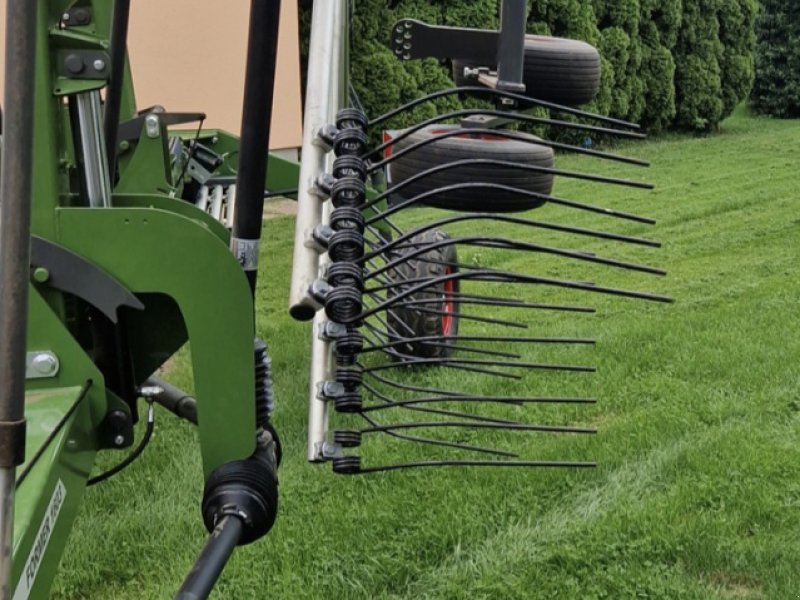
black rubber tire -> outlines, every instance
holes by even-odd
[[[393,346],[402,356],[396,357],[401,361],[417,358],[443,358],[452,355],[452,346],[458,333],[459,319],[459,303],[446,301],[446,294],[459,294],[459,280],[455,279],[437,284],[404,298],[399,302],[431,301],[404,307],[392,307],[387,314],[389,339],[394,342],[410,338],[434,337],[441,338],[431,342],[421,341],[411,341]],[[401,263],[391,271],[392,282],[437,278],[449,273],[458,273],[456,246],[452,244],[437,247]],[[451,239],[448,235],[438,228],[421,233],[402,244],[403,248],[389,253],[388,260],[396,260],[420,249]],[[401,292],[403,288],[392,288],[389,292],[389,298]],[[408,286],[418,286],[419,281]],[[438,313],[447,312],[447,316]]]
[[[528,141],[485,135],[477,138],[464,128],[464,135],[450,137],[430,143],[396,159],[390,166],[391,182],[394,186],[436,166],[467,159],[490,159],[548,168],[554,167],[554,154],[552,148],[535,143],[541,138],[527,134],[518,134]],[[495,165],[464,165],[432,174],[409,184],[398,191],[394,203],[443,187],[469,182],[499,184],[545,195],[553,191],[553,174]],[[425,205],[452,210],[472,212],[512,212],[528,210],[542,205],[545,200],[507,191],[493,191],[486,188],[474,188],[441,193],[424,200]],[[410,135],[395,146],[396,153],[416,143],[460,128],[455,125],[432,125]]]
[[[585,42],[563,38],[544,36],[526,35],[523,82],[526,86],[526,95],[535,98],[568,106],[579,106],[592,101],[599,91],[601,80],[601,59],[597,49]],[[455,59],[452,62],[453,78],[457,86],[477,86],[476,80],[464,77],[464,68],[481,66],[495,69],[497,65],[480,65],[474,62]]]

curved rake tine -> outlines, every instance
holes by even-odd
[[[480,86],[462,86],[433,92],[382,115],[370,121],[368,126],[373,127],[422,104],[439,98],[464,93],[486,95],[517,100],[559,112],[627,128],[638,130],[642,127],[638,124],[577,109],[527,96]]]
[[[580,131],[603,134],[626,139],[647,139],[646,134],[603,127],[528,115],[488,109],[462,109],[442,114],[420,122],[402,132],[390,140],[378,146],[361,158],[367,159],[374,155],[380,155],[383,151],[416,132],[430,125],[438,124],[448,120],[478,115],[500,117],[522,122],[555,126]]]
[[[661,248],[661,243],[654,240],[629,236],[550,223],[495,213],[467,213],[443,218],[438,220],[402,233],[400,237],[388,242],[378,251],[374,251],[366,254],[364,259],[369,260],[410,240],[415,236],[426,231],[461,222],[486,220],[512,224],[528,227],[578,235],[587,237],[655,248]]]
[[[448,299],[458,305],[470,305],[500,307],[515,308],[519,309],[552,310],[571,312],[594,313],[594,309],[585,309],[537,304],[530,304],[510,301],[503,299],[472,299],[460,294],[448,294]],[[397,305],[405,307],[430,304],[432,300],[425,300],[422,299],[403,302]]]
[[[593,285],[571,281],[557,280],[543,277],[525,276],[513,273],[487,270],[481,271],[463,272],[448,274],[431,279],[426,279],[423,283],[401,291],[389,301],[385,301],[379,305],[361,313],[356,320],[365,318],[390,306],[393,302],[397,302],[406,298],[417,292],[450,280],[467,280],[490,281],[505,283],[533,284],[559,288],[578,290],[623,297],[666,303],[671,303],[673,299],[661,295],[630,291]]]
[[[366,346],[361,353],[366,353],[382,351],[386,348],[407,343],[424,343],[429,341],[434,342],[440,340],[451,340],[484,342],[525,343],[532,344],[595,345],[595,340],[583,339],[560,338],[510,337],[478,336],[457,336],[435,336],[415,337],[372,346]],[[520,356],[516,354],[508,354],[508,358],[519,358]]]
[[[401,368],[405,368],[411,365],[439,365],[445,367],[462,368],[461,365],[480,365],[507,368],[518,368],[536,370],[595,373],[597,368],[588,366],[533,363],[527,362],[498,361],[479,359],[451,358],[416,358],[412,361],[397,364],[377,365],[364,368],[364,372],[371,372]]]
[[[359,465],[355,469],[350,461],[340,461],[334,460],[334,471],[339,474],[350,475],[368,474],[420,468],[445,467],[474,467],[537,468],[596,468],[596,463],[588,462],[533,461],[485,461],[459,460],[410,462],[384,466],[363,468]],[[343,468],[338,468],[339,464]]]
[[[362,409],[362,412],[375,412],[394,408],[414,406],[431,403],[450,402],[483,403],[520,406],[526,404],[575,404],[579,405],[592,404],[596,404],[596,400],[592,399],[576,398],[531,398],[493,397],[474,396],[470,397],[447,397],[417,398],[408,400],[394,401],[383,405],[369,406]]]
[[[527,324],[518,322],[510,321],[489,317],[481,317],[481,316],[458,313],[459,320],[492,324],[505,327],[519,329],[527,329],[530,327]],[[433,308],[424,307],[420,306],[415,308],[414,310],[428,314],[444,315],[449,314],[445,311]],[[404,303],[394,303],[387,306],[395,309],[399,306],[404,306]],[[379,308],[379,306],[373,306],[373,308],[382,311],[388,310],[386,306]],[[426,303],[431,304],[435,302],[435,299],[431,299]]]
[[[473,237],[450,238],[426,245],[422,247],[410,247],[413,251],[404,255],[398,259],[389,262],[379,269],[369,272],[365,277],[366,281],[430,251],[443,247],[461,245],[490,248],[542,253],[585,262],[589,262],[634,271],[661,276],[666,275],[666,271],[652,267],[593,255],[525,242],[490,237],[472,236]]]
[[[457,411],[434,408],[427,406],[419,406],[410,405],[397,407],[406,410],[425,413],[458,418],[468,420],[479,422],[494,423],[516,423],[514,421],[461,412]],[[365,388],[373,393],[382,401],[386,403],[394,402],[391,398],[379,393],[366,383]]]
[[[401,338],[390,343],[374,345],[363,349],[361,353],[378,351],[391,354],[393,356],[402,356],[397,347],[411,342],[420,344],[427,347],[440,348],[447,348],[454,351],[467,352],[488,356],[492,356],[505,358],[520,359],[521,355],[513,353],[451,344],[442,343],[440,340],[445,339],[457,339],[442,336],[425,338],[401,336],[395,332],[395,335]],[[391,353],[386,352],[391,349],[395,351]],[[410,336],[416,336],[412,331]]]
[[[400,383],[384,377],[373,372],[364,373],[369,377],[385,385],[402,391],[441,395],[446,396],[464,396],[469,394],[464,392],[424,387]],[[363,364],[359,363],[359,366],[363,368]]]
[[[522,134],[505,130],[482,128],[470,128],[467,132],[460,130],[449,131],[415,143],[401,150],[393,152],[391,156],[371,164],[368,169],[370,173],[381,169],[395,160],[424,146],[434,143],[439,140],[466,134],[487,134],[508,139],[512,139],[526,143],[549,147],[555,150],[561,150],[592,157],[642,167],[649,167],[651,163],[643,160],[585,148],[568,144],[542,139],[533,140]],[[399,140],[395,137],[392,141],[395,143]],[[374,150],[369,154],[375,154]]]
[[[523,171],[544,173],[567,178],[646,190],[652,190],[656,187],[652,184],[624,179],[608,177],[584,173],[531,165],[522,163],[491,159],[465,159],[438,165],[402,181],[378,195],[372,200],[382,200],[412,184],[424,178],[437,173],[455,169],[463,166],[478,165],[496,166]]]
[[[482,447],[465,444],[415,436],[412,436],[391,431],[386,433],[394,438],[427,445],[432,445],[475,452],[483,453],[512,458],[517,458],[519,455],[515,453],[487,447]],[[381,426],[365,414],[360,415],[369,423],[374,426]]]
[[[414,429],[458,428],[477,429],[487,429],[552,433],[596,434],[597,430],[593,428],[541,425],[514,423],[476,423],[434,421],[430,422],[416,422],[400,423],[360,429],[361,434],[380,433],[391,431]]]
[[[398,203],[377,215],[366,219],[366,224],[373,224],[382,220],[386,217],[415,204],[424,204],[424,201],[446,192],[483,189],[489,193],[493,191],[509,192],[517,195],[543,201],[584,211],[621,219],[652,225],[657,222],[653,219],[602,207],[586,204],[571,200],[512,187],[500,184],[477,182],[468,182],[445,186],[425,192],[405,201]]]
[[[470,301],[461,303],[480,305],[499,306],[532,310],[541,310],[557,312],[568,312],[590,314],[595,314],[597,309],[590,307],[559,305],[536,303],[531,303],[520,300],[458,293],[449,295],[454,299],[465,299]],[[407,284],[411,284],[428,280],[424,278],[418,279],[406,279],[401,282],[394,282],[378,276],[376,280],[381,284],[380,291],[397,287],[402,288]],[[376,290],[364,290],[372,299],[379,300]],[[469,270],[476,269],[470,265],[463,265],[460,267]],[[425,261],[440,264],[450,264],[438,261]],[[417,301],[412,300],[403,305],[410,305]],[[374,267],[372,262],[368,261],[369,265]],[[407,325],[408,332],[412,330]]]

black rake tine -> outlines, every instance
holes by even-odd
[[[366,373],[366,375],[387,386],[404,391],[435,394],[450,396],[459,396],[470,395],[464,392],[457,392],[450,390],[444,390],[440,389],[416,386],[400,383],[386,378],[373,372]],[[363,368],[363,364],[359,363],[359,366]]]
[[[439,165],[438,165],[405,180],[381,193],[372,200],[371,204],[378,202],[414,183],[431,175],[464,166],[475,165],[485,165],[505,167],[522,171],[527,171],[551,174],[557,176],[568,178],[646,190],[653,190],[656,186],[648,183],[577,172],[532,165],[516,162],[491,159],[464,159]]]
[[[447,368],[469,372],[479,373],[485,375],[504,378],[508,379],[521,380],[522,376],[512,373],[473,366],[466,364],[462,361],[462,364],[442,363],[430,363],[442,368]],[[381,370],[404,369],[415,365],[420,364],[420,360],[432,360],[430,359],[419,359],[415,357],[400,353],[397,354],[402,359],[394,364],[385,365],[378,367],[366,367],[364,373],[372,373],[376,370]],[[366,369],[374,369],[368,371]]]
[[[492,324],[505,327],[519,329],[527,329],[530,327],[527,324],[518,322],[510,321],[489,317],[459,313],[458,317],[460,320]],[[414,308],[414,310],[428,314],[434,314],[443,316],[450,313],[442,310],[426,307],[419,306]],[[391,303],[386,306],[379,308],[375,306],[379,311],[384,311],[390,309],[395,309],[399,306],[405,306],[405,303]],[[428,305],[436,302],[435,298],[427,301]]]
[[[647,135],[640,133],[614,129],[592,125],[571,122],[517,113],[488,109],[462,109],[441,114],[418,123],[404,131],[390,140],[378,146],[361,158],[367,159],[373,155],[382,153],[386,149],[412,134],[430,125],[438,124],[451,119],[467,117],[476,115],[502,117],[526,123],[533,123],[560,127],[630,139],[646,139]]]
[[[452,417],[479,422],[496,423],[504,423],[508,424],[515,423],[514,421],[474,414],[425,406],[420,406],[408,405],[397,407],[398,408],[413,411]],[[365,389],[370,391],[383,402],[388,403],[395,402],[388,397],[379,393],[370,386],[365,385]]]
[[[486,336],[426,336],[424,337],[414,337],[390,342],[383,344],[365,347],[361,352],[365,353],[381,351],[388,347],[410,343],[420,343],[425,344],[439,340],[450,340],[482,342],[525,343],[534,344],[595,345],[596,341],[591,339],[557,338],[518,337]],[[516,354],[508,354],[508,358],[519,358],[520,356]],[[474,350],[471,348],[460,348],[465,349]]]
[[[470,301],[465,303],[479,305],[501,306],[513,308],[518,308],[534,310],[541,310],[557,312],[568,312],[590,314],[595,314],[597,309],[590,307],[546,304],[540,303],[531,303],[520,300],[487,296],[473,295],[459,293],[450,295],[454,299],[465,299]],[[428,280],[425,278],[409,279],[398,283],[379,278],[378,279],[383,290],[395,287],[403,287],[407,284],[411,284]],[[379,299],[375,289],[366,291],[374,299]],[[411,301],[403,305],[411,304],[417,301]]]
[[[644,224],[653,225],[657,223],[654,219],[612,209],[587,204],[571,200],[521,189],[501,184],[482,182],[468,182],[444,186],[434,189],[398,203],[375,216],[366,219],[366,224],[370,225],[380,221],[390,215],[398,212],[415,204],[423,204],[426,199],[434,197],[445,192],[455,192],[466,190],[486,189],[487,193],[493,191],[500,191],[507,192],[553,204],[565,206],[579,210]]]
[[[489,429],[551,433],[597,434],[597,430],[592,428],[514,423],[474,423],[460,422],[432,421],[430,422],[415,422],[399,423],[367,428],[360,430],[362,434],[411,429],[440,428],[458,428]]]
[[[657,248],[661,248],[661,243],[654,240],[568,226],[538,221],[494,213],[469,213],[447,217],[427,224],[402,233],[401,237],[395,239],[380,247],[380,251],[375,251],[366,254],[364,260],[369,260],[384,253],[388,249],[395,248],[419,234],[429,230],[460,222],[479,220],[488,220],[567,233],[612,241]]]
[[[442,440],[407,435],[388,430],[386,433],[394,438],[412,442],[464,450],[514,458],[520,456],[515,453],[492,448],[475,446]],[[360,414],[364,419],[373,426],[380,426],[378,423],[371,419],[366,414]]]
[[[396,347],[412,342],[421,344],[426,347],[439,348],[448,348],[455,351],[466,352],[488,356],[492,356],[505,358],[520,359],[521,355],[514,353],[472,347],[453,344],[449,344],[437,341],[443,339],[456,339],[451,337],[403,337],[395,331],[395,335],[400,336],[400,339],[384,344],[379,344],[365,347],[360,353],[374,352],[378,351],[389,354],[393,356],[404,356]],[[370,339],[369,341],[374,344],[374,340]],[[388,352],[393,349],[395,352]]]
[[[503,299],[471,299],[462,295],[448,295],[448,297],[454,304],[463,305],[506,307],[511,308],[556,310],[570,312],[578,312],[595,313],[594,309],[585,309],[579,308],[554,306],[541,304],[532,304],[521,302],[510,301]],[[397,306],[413,306],[421,304],[430,304],[433,300],[424,300],[420,299],[401,303]]]
[[[365,368],[363,372],[371,372],[406,367],[410,365],[439,365],[449,367],[461,368],[460,365],[480,365],[507,368],[516,368],[536,370],[578,372],[595,373],[597,368],[583,365],[569,365],[506,361],[497,361],[480,359],[458,358],[448,357],[446,358],[416,358],[412,361],[394,364],[375,365]]]
[[[382,115],[369,122],[370,127],[375,126],[419,105],[439,98],[463,93],[488,95],[513,99],[518,101],[536,105],[540,107],[575,116],[594,120],[631,129],[638,130],[642,127],[638,124],[605,116],[520,94],[479,86],[462,86],[433,92]]]
[[[363,319],[384,310],[394,302],[395,303],[416,293],[449,280],[466,280],[489,281],[504,283],[534,284],[560,288],[587,291],[615,296],[666,303],[674,302],[671,298],[655,294],[617,289],[577,282],[540,277],[526,276],[514,273],[488,270],[484,271],[462,272],[443,275],[435,278],[425,280],[423,283],[401,291],[389,301],[384,302],[373,308],[362,312],[356,320]],[[371,291],[375,291],[374,287]]]
[[[483,403],[519,406],[527,404],[596,404],[596,400],[585,398],[526,398],[470,396],[466,397],[445,397],[417,398],[406,400],[393,401],[382,405],[371,406],[362,408],[362,412],[374,412],[393,408],[415,406],[419,404],[423,404],[445,402],[462,402],[478,404]]]
[[[540,468],[596,468],[596,463],[584,462],[540,461],[485,461],[463,460],[450,460],[446,461],[430,461],[403,463],[377,467],[360,468],[356,471],[336,471],[342,474],[351,475],[369,474],[419,468],[446,467],[467,467]]]
[[[443,133],[415,143],[401,150],[393,152],[391,156],[370,164],[368,169],[370,173],[379,170],[403,156],[429,144],[434,143],[438,140],[466,134],[487,134],[528,143],[549,147],[555,150],[561,150],[593,157],[603,160],[607,160],[642,167],[649,167],[651,163],[643,160],[585,148],[568,144],[542,139],[532,140],[528,137],[518,132],[497,129],[471,128],[467,130],[456,130]],[[395,138],[391,141],[396,143],[399,139]],[[370,156],[377,152],[374,150],[370,152]]]
[[[415,248],[413,251],[387,263],[378,269],[368,272],[365,279],[369,279],[385,272],[438,248],[460,245],[517,251],[536,252],[587,262],[650,274],[662,276],[666,275],[666,271],[645,265],[596,256],[588,253],[568,250],[513,240],[504,240],[500,238],[477,236],[470,237],[450,238]]]

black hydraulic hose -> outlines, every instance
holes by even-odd
[[[34,103],[30,100],[34,97],[37,3],[29,0],[8,0],[6,7],[6,52],[4,101],[5,115],[0,190],[0,431],[3,443],[0,449],[0,470],[6,476],[11,469],[11,488],[13,488],[13,469],[23,462],[25,443],[24,410],[26,337],[32,191]],[[4,523],[0,544],[10,543]],[[6,497],[2,497],[3,506],[10,508],[12,502]]]
[[[152,402],[148,408],[148,415],[145,433],[138,445],[124,460],[112,468],[92,478],[87,481],[87,487],[101,483],[109,479],[122,471],[133,463],[136,459],[140,457],[148,445],[152,437],[154,430],[154,414]]]
[[[176,600],[204,600],[209,596],[216,582],[236,547],[241,537],[243,529],[243,522],[238,516],[226,516],[217,524],[192,569],[175,597]]]
[[[109,169],[113,179],[116,168],[117,142],[127,54],[127,41],[130,11],[130,0],[114,0],[110,36],[110,75],[106,95],[104,113],[104,133]]]
[[[254,295],[256,285],[259,249],[263,216],[264,192],[267,173],[268,148],[272,115],[279,28],[280,0],[251,0],[251,7],[245,84],[235,208],[231,239],[231,250],[243,266]]]

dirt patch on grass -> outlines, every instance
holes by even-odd
[[[761,584],[744,575],[733,573],[717,572],[708,577],[708,581],[710,585],[716,592],[721,594],[726,597],[734,599],[742,598],[749,599],[765,598]]]
[[[297,204],[295,200],[284,199],[280,198],[267,201],[264,206],[263,219],[267,220],[285,216],[292,216],[296,215],[297,209]]]

